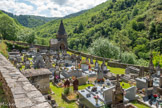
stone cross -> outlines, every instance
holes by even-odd
[[[123,105],[124,99],[124,91],[122,87],[120,85],[119,79],[119,75],[117,75],[117,82],[116,86],[115,91],[113,91],[112,105],[112,108],[119,108],[117,107],[121,106],[121,108],[123,108],[124,104]],[[124,106],[124,108],[125,108],[125,107]]]

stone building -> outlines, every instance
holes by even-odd
[[[54,51],[58,50],[57,51],[61,50],[65,50],[68,49],[67,36],[67,34],[64,27],[63,21],[61,20],[60,26],[57,34],[56,39],[51,39],[50,42],[50,49],[52,50],[56,50]]]
[[[47,69],[42,69],[44,68],[40,69],[28,69],[22,72],[24,75],[24,76],[28,78],[31,83],[43,94],[48,94],[48,92],[50,89],[49,85],[50,81],[49,80],[49,76],[53,74]]]

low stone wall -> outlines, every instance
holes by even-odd
[[[33,45],[33,47],[35,47],[39,49],[49,49],[49,46],[37,45]],[[15,43],[19,45],[28,46],[30,47],[31,45],[27,43],[19,42],[17,42],[9,41]]]
[[[11,64],[4,56],[0,54],[0,82],[2,82],[2,86],[9,104],[8,107],[11,108],[51,108],[50,104],[46,101],[43,95],[30,83],[26,77],[22,75],[22,73]]]
[[[115,60],[107,58],[100,57],[91,55],[77,51],[69,49],[67,50],[75,54],[76,54],[80,55],[79,54],[84,57],[92,58],[96,60],[103,61],[103,59],[109,64],[107,65],[111,67],[124,68],[124,69],[127,68],[129,66],[133,66],[137,68],[140,68],[140,66],[137,66],[130,64],[119,63],[119,60]],[[144,70],[147,71],[148,69],[148,67],[144,67]]]

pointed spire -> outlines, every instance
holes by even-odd
[[[58,32],[58,35],[66,35],[66,32],[64,26],[62,19],[60,25]]]

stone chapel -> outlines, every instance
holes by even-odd
[[[67,34],[64,27],[63,21],[61,20],[60,26],[58,32],[56,36],[56,39],[51,39],[50,42],[50,49],[56,51],[67,50],[68,48],[67,38]]]

